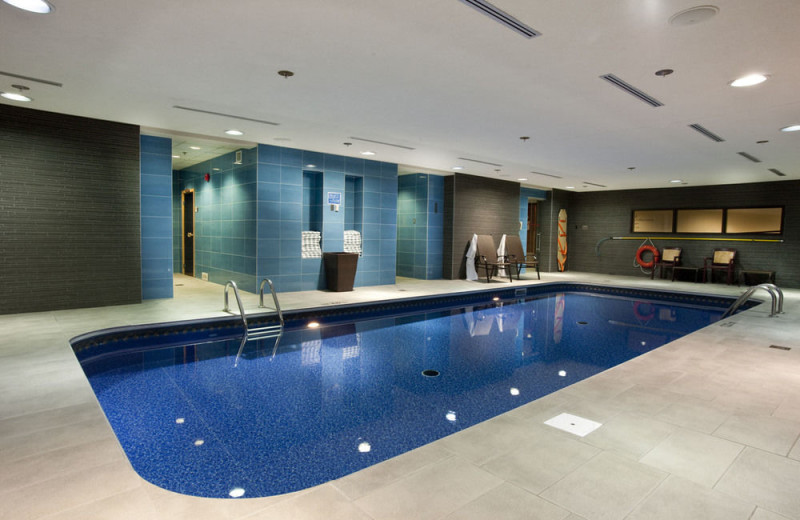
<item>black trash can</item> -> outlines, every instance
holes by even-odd
[[[358,253],[336,252],[325,252],[323,255],[325,270],[327,290],[338,292],[352,291],[353,289],[358,257]]]

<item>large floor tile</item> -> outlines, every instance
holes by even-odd
[[[568,475],[539,495],[544,498],[591,520],[602,520],[621,519],[646,497],[666,478],[667,474],[652,468],[610,453],[602,453]]]
[[[329,485],[323,485],[279,502],[253,514],[237,518],[259,520],[283,520],[287,519],[298,520],[372,520],[366,513],[357,507],[336,489]]]
[[[723,438],[780,455],[787,455],[800,435],[800,422],[792,420],[768,416],[752,416],[732,415],[714,432],[714,436]]]
[[[625,520],[667,520],[686,519],[719,520],[748,520],[755,508],[754,504],[739,500],[696,483],[677,477],[671,476],[659,486],[653,494],[647,497]]]
[[[639,460],[643,463],[652,466],[709,487],[714,485],[743,449],[742,445],[691,430],[679,429]]]
[[[534,495],[509,484],[505,484],[491,490],[447,516],[442,520],[484,520],[488,518],[501,518],[505,520],[564,520],[570,516],[570,512]]]
[[[714,488],[729,495],[753,502],[767,510],[779,513],[792,518],[800,518],[800,462],[753,448],[747,448]]]
[[[615,417],[593,432],[583,438],[583,442],[607,450],[611,450],[637,460],[643,455],[648,452],[670,435],[675,430],[676,426],[636,413],[623,413]]]
[[[659,420],[704,433],[711,433],[719,427],[731,414],[732,410],[711,402],[695,398],[685,398],[677,402],[673,403],[654,416]]]
[[[388,460],[383,463],[374,465],[357,472],[341,478],[331,483],[349,498],[355,500],[395,481],[428,465],[439,462],[453,455],[439,444],[429,444]]]
[[[529,442],[522,444],[512,451],[490,461],[481,467],[509,482],[534,493],[539,493],[601,452],[599,449],[588,445],[575,438],[571,438],[558,432],[541,431]]]
[[[501,479],[459,458],[452,458],[424,468],[392,484],[363,497],[354,502],[376,520],[405,519],[425,520],[439,518],[464,506],[488,491],[504,483]]]

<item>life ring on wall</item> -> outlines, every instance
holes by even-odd
[[[658,259],[659,255],[657,248],[651,245],[642,245],[637,251],[636,256],[636,260],[637,264],[646,269],[651,268],[655,265]],[[644,261],[643,254],[648,250],[652,255],[652,259],[649,261]]]

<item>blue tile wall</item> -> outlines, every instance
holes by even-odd
[[[171,139],[142,135],[140,139],[140,186],[141,208],[141,243],[142,299],[169,298],[173,296],[173,216]]]
[[[423,279],[441,279],[442,272],[444,177],[425,174],[411,174],[398,177],[397,211],[397,234],[396,249],[397,275]]]
[[[178,205],[180,201],[180,191],[194,188],[196,212],[195,217],[195,276],[199,278],[207,272],[209,281],[221,284],[233,279],[242,290],[256,292],[258,217],[258,182],[257,150],[254,148],[242,151],[241,165],[235,163],[235,151],[176,172],[179,180]],[[178,214],[176,226],[180,227],[180,214]],[[209,182],[203,178],[206,174],[210,175]],[[300,194],[301,190],[298,185],[295,190]],[[298,204],[297,209],[298,220],[300,211]]]
[[[311,222],[319,222],[323,251],[332,252],[343,251],[343,230],[362,227],[363,256],[358,259],[355,286],[394,284],[396,259],[396,227],[397,165],[393,164],[260,144],[257,148],[257,222],[256,265],[257,281],[268,276],[279,292],[320,289],[326,287],[323,259],[300,259],[301,232]],[[328,192],[342,193],[342,203],[338,211],[333,211],[327,203]],[[322,202],[318,216],[312,203],[312,190],[321,188]],[[309,171],[318,173],[313,189],[306,175]]]

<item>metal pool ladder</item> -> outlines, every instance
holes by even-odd
[[[782,292],[775,284],[767,283],[766,283],[751,287],[736,300],[725,312],[721,317],[721,319],[730,316],[738,310],[757,289],[764,289],[769,293],[771,298],[771,311],[769,317],[773,317],[777,314],[783,313],[783,303],[784,297]]]
[[[230,312],[228,293],[228,289],[232,288],[236,299],[243,325],[244,331],[241,344],[238,352],[234,366],[237,366],[245,344],[249,341],[275,338],[275,343],[272,355],[274,359],[283,332],[284,324],[284,320],[279,302],[272,281],[266,277],[260,284],[259,295],[259,308],[267,308],[264,304],[264,289],[266,284],[268,284],[272,295],[275,307],[279,320],[279,324],[256,327],[250,328],[242,303],[237,285],[234,281],[228,281],[225,286],[224,293],[224,303],[223,312]]]

